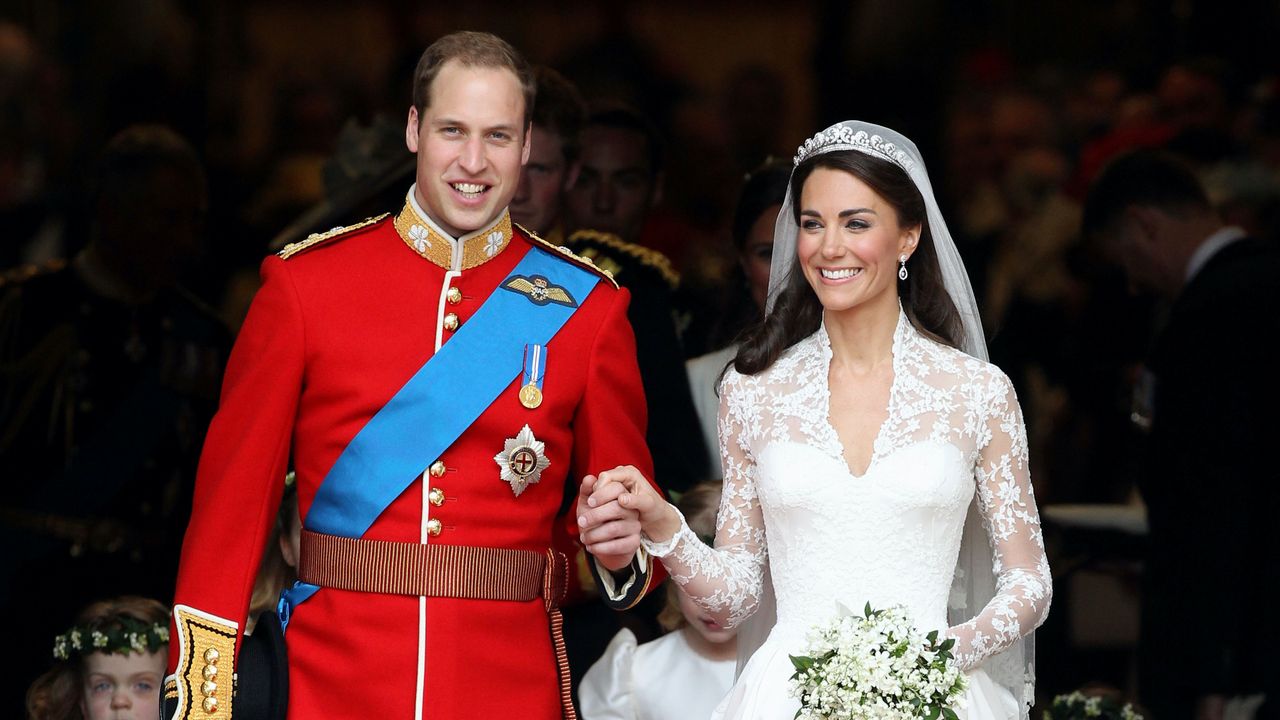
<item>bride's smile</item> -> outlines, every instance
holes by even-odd
[[[869,305],[890,313],[896,312],[899,258],[912,252],[919,236],[919,226],[901,228],[895,209],[865,183],[849,173],[829,168],[817,168],[805,183],[800,205],[800,230],[797,243],[797,256],[806,279],[828,313]]]

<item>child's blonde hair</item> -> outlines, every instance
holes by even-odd
[[[716,519],[722,491],[722,481],[716,480],[699,483],[682,495],[676,505],[685,518],[691,530],[701,539],[709,545],[714,541]],[[667,631],[674,631],[684,626],[686,621],[679,606],[678,589],[675,581],[667,580],[666,602],[658,617],[658,621]]]

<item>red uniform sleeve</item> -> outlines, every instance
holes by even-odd
[[[585,393],[574,420],[574,467],[579,476],[571,479],[575,486],[581,482],[582,475],[598,473],[622,465],[633,465],[657,488],[653,475],[653,462],[645,439],[647,408],[637,362],[635,339],[627,315],[630,294],[625,288],[612,292],[611,305],[592,343]],[[612,599],[601,593],[606,603],[619,608],[630,607],[660,581],[648,557],[632,564],[635,580],[623,597]],[[572,506],[564,523],[578,549],[576,515]],[[596,564],[586,557],[587,562],[570,562],[571,571],[581,572],[584,565],[599,579]],[[571,587],[582,585],[575,577]]]
[[[574,420],[574,466],[580,472],[593,474],[622,465],[633,465],[652,482],[653,464],[645,439],[647,408],[637,363],[635,337],[626,315],[630,295],[625,288],[611,293],[611,304],[604,320],[592,343],[585,393]]]
[[[262,265],[263,285],[255,297],[228,361],[218,412],[212,421],[201,456],[194,493],[192,513],[181,554],[170,647],[169,669],[176,673],[165,686],[166,698],[178,700],[180,718],[214,697],[213,705],[231,711],[231,679],[258,565],[282,495],[293,427],[303,380],[305,340],[301,306],[285,261],[271,256]],[[212,695],[203,695],[201,677],[208,680],[208,665],[214,665],[217,678]]]

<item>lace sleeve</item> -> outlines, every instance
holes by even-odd
[[[671,576],[693,600],[723,626],[734,627],[753,614],[759,602],[767,556],[763,515],[756,491],[756,466],[749,447],[753,399],[742,385],[742,377],[730,370],[723,383],[718,422],[724,484],[717,520],[715,548],[708,547],[692,532],[682,518],[680,528],[670,541],[660,545],[646,541],[645,546],[655,557],[660,557]]]
[[[997,372],[990,378],[982,412],[984,420],[979,428],[978,457],[975,466],[977,502],[993,555],[993,570],[996,580],[995,595],[977,616],[950,629],[948,635],[956,640],[954,654],[960,666],[967,670],[1008,647],[1042,623],[1050,605],[1052,586],[1039,519],[1029,475],[1027,439],[1021,411],[1011,384],[1003,374]]]

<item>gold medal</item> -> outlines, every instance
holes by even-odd
[[[519,394],[519,398],[522,405],[528,409],[535,409],[541,405],[543,397],[542,391],[535,385],[531,383],[521,387]]]
[[[544,378],[547,350],[545,346],[538,344],[527,344],[525,348],[522,384],[518,392],[519,399],[524,408],[532,410],[538,408],[542,403],[544,394],[542,389]]]

